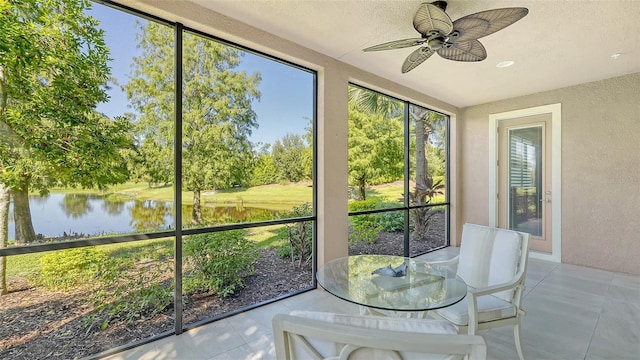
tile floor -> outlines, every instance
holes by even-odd
[[[633,276],[595,269],[531,259],[526,280],[527,288],[523,305],[528,314],[523,318],[521,331],[525,358],[529,360],[640,360],[640,276]],[[171,359],[190,360],[251,360],[276,359],[271,328],[271,317],[277,313],[287,313],[293,310],[312,310],[351,313],[358,314],[357,305],[340,300],[321,290],[315,290],[185,332],[179,336],[172,336],[108,357],[109,360],[167,360]],[[506,360],[517,359],[511,326],[481,332],[488,346],[488,360]],[[422,256],[434,260],[450,258],[456,251],[456,247]]]

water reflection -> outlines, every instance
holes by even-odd
[[[149,200],[115,200],[111,198],[93,194],[70,194],[52,193],[45,196],[34,195],[29,197],[33,224],[36,233],[41,234],[46,238],[77,234],[88,236],[132,233],[167,230],[174,227],[174,210],[172,202]],[[235,223],[273,219],[280,215],[281,211],[240,206],[205,206],[203,210],[203,218],[207,225],[223,223]],[[14,240],[15,232],[13,221],[13,208],[11,204],[9,222],[9,240]],[[189,219],[192,209],[192,205],[184,205],[182,209],[184,219]]]
[[[86,194],[66,194],[60,204],[61,208],[67,216],[73,219],[78,219],[86,215],[93,210],[92,206],[89,202],[89,196]]]
[[[124,211],[126,207],[125,202],[121,201],[104,201],[101,206],[102,212],[103,210],[106,214],[113,215],[117,215],[123,212]]]
[[[139,232],[141,231],[166,228],[168,226],[165,219],[170,218],[173,224],[173,205],[172,203],[149,200],[140,201],[136,200],[130,208],[131,219],[130,223],[132,229]]]

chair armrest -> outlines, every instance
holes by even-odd
[[[468,294],[475,298],[482,296],[489,295],[500,292],[516,288],[520,282],[520,278],[515,278],[508,282],[494,285],[482,288],[472,289],[474,288],[468,290]]]
[[[514,289],[521,283],[524,284],[524,278],[525,276],[524,271],[518,271],[515,275],[513,279],[507,282],[489,286],[481,288],[470,288],[468,293],[475,297],[487,295],[507,290]]]

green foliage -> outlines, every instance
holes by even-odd
[[[429,146],[429,150],[427,154],[428,174],[432,175],[435,178],[443,178],[446,172],[445,163],[445,158],[444,149]]]
[[[71,249],[53,252],[42,257],[38,261],[40,268],[40,273],[38,282],[44,286],[57,290],[68,291],[76,287],[92,282],[100,273],[104,265],[108,260],[108,255],[92,247],[88,248]]]
[[[388,96],[383,95],[380,93],[356,86],[352,85],[349,85],[348,94],[349,105],[362,112],[374,114],[389,118],[401,116],[404,110],[404,103]]]
[[[107,101],[106,87],[110,72],[108,65],[109,53],[97,21],[83,12],[91,3],[86,0],[50,1],[22,0],[12,2],[0,17],[0,60],[2,71],[0,78],[0,128],[3,134],[0,140],[0,181],[14,189],[21,189],[25,185],[45,193],[54,184],[90,187],[122,182],[129,176],[118,149],[130,147],[129,122],[123,118],[109,119],[95,112],[96,104]]]
[[[70,291],[83,288],[95,308],[82,321],[88,331],[95,327],[105,330],[114,320],[129,323],[147,318],[151,318],[167,309],[173,302],[173,284],[165,280],[172,277],[172,264],[162,259],[143,262],[129,254],[119,258],[111,257],[105,252],[94,247],[87,247],[53,252],[40,258],[38,262],[41,268],[37,281],[44,286],[61,291]]]
[[[361,211],[372,210],[377,209],[382,207],[382,202],[377,199],[367,199],[369,200],[364,200],[348,201],[348,209],[349,213]]]
[[[383,230],[383,228],[379,221],[379,214],[367,214],[365,215],[351,215],[349,218],[351,229],[349,236],[349,242],[353,244],[362,241],[369,243],[374,243],[377,239],[378,233]],[[371,200],[355,201],[350,201],[348,205],[350,213],[358,211],[371,210],[380,208],[380,201],[376,199],[369,199]]]
[[[281,230],[288,240],[288,244],[280,247],[277,251],[278,255],[284,258],[289,258],[300,267],[307,265],[312,258],[313,252],[313,229],[311,221],[304,221],[287,225]],[[309,216],[313,214],[313,209],[310,203],[305,204],[293,207],[293,209],[282,217],[291,218]]]
[[[404,166],[403,121],[401,117],[390,119],[379,115],[364,113],[351,106],[349,113],[348,160],[349,184],[358,188],[358,195],[357,199],[362,200],[366,199],[365,189],[367,185],[379,184],[394,181],[402,178]]]
[[[250,185],[255,186],[273,184],[277,182],[277,172],[276,168],[274,164],[273,157],[269,154],[263,154],[265,153],[259,155],[255,166],[253,172]]]
[[[102,273],[98,280],[98,284],[90,296],[93,301],[95,308],[90,315],[83,319],[83,323],[88,331],[95,327],[105,330],[112,322],[121,321],[127,324],[146,319],[150,319],[163,312],[173,304],[173,282],[165,280],[171,278],[172,272],[171,261],[157,261],[139,262],[124,258],[119,261],[111,261],[106,263]]]
[[[404,213],[401,211],[391,211],[378,214],[378,222],[384,232],[392,232],[403,231],[404,227]]]
[[[214,291],[221,296],[227,296],[233,294],[235,290],[243,285],[243,278],[255,272],[253,265],[259,254],[251,241],[247,239],[245,230],[232,230],[222,232],[191,235],[184,240],[184,252],[185,260],[188,265],[188,270],[184,280],[184,286],[185,292]]]
[[[444,186],[441,180],[434,181],[432,177],[427,177],[422,179],[422,184],[418,183],[414,189],[414,191],[409,193],[409,200],[411,205],[428,205],[435,196],[440,195],[444,193]],[[419,208],[415,208],[410,211],[412,217],[412,221],[414,233],[417,238],[423,239],[427,234],[431,224],[431,218],[437,211],[432,207],[421,207]]]
[[[305,158],[307,155],[307,148],[310,148],[305,143],[303,136],[295,134],[287,134],[281,139],[277,140],[273,146],[272,154],[274,167],[276,168],[276,176],[278,181],[283,182],[298,182],[306,179],[310,179],[310,174],[305,174]]]

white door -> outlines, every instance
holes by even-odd
[[[544,114],[512,119],[503,119],[498,126],[498,157],[497,161],[498,175],[498,227],[531,233],[530,249],[548,254],[552,253],[552,208],[551,204],[553,197],[552,180],[552,149],[547,139],[551,139],[551,114]]]
[[[561,262],[561,127],[561,104],[554,104],[494,114],[489,115],[489,225],[527,232],[532,235],[530,244],[531,256],[536,258]]]

